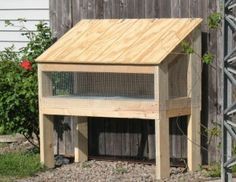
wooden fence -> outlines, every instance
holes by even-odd
[[[202,157],[204,163],[216,161],[220,160],[220,154],[218,146],[220,141],[220,137],[211,136],[207,130],[217,127],[221,120],[222,115],[220,111],[222,106],[221,78],[222,72],[221,68],[222,46],[222,36],[220,30],[209,30],[207,24],[207,17],[212,13],[220,10],[220,2],[217,0],[50,0],[50,15],[51,25],[54,36],[58,38],[77,23],[81,19],[96,19],[125,18],[158,18],[181,17],[201,17],[205,20],[202,25],[202,46],[203,53],[209,51],[215,55],[214,61],[210,66],[204,65],[202,72],[202,117],[201,121],[202,125],[202,138],[201,142],[202,148]],[[180,124],[180,128],[184,131],[180,131],[175,122],[171,122],[170,128],[171,138],[171,157],[184,158],[186,157],[186,136],[182,133],[186,132],[184,124]],[[72,130],[67,130],[54,142],[61,146],[57,149],[62,153],[68,154],[73,152],[73,124],[70,118],[64,122],[66,122],[71,126]],[[139,137],[140,132],[147,132],[147,138],[149,138],[149,147],[151,147],[151,142],[154,138],[152,137],[153,133],[151,133],[147,121],[146,125],[140,124],[139,129],[139,133],[131,136],[139,139],[136,140],[141,141]],[[101,127],[105,130],[101,131],[106,134],[111,131],[106,127],[105,121],[99,122],[90,121],[90,131],[94,133],[95,137],[98,131],[93,131],[93,128]],[[117,135],[114,133],[113,140],[109,142],[117,141],[116,139]],[[145,151],[148,150],[144,148],[143,156],[146,156]],[[123,127],[121,126],[115,126],[117,122],[114,122],[114,127]],[[103,153],[106,154],[112,154],[112,152]],[[96,156],[96,152],[91,154]],[[176,119],[172,119],[171,121],[176,121]],[[150,160],[153,157],[149,156]]]

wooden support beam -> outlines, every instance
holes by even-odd
[[[53,168],[54,166],[54,159],[53,140],[53,117],[51,116],[44,115],[41,110],[41,104],[42,96],[43,94],[47,95],[47,96],[51,94],[52,91],[50,87],[44,87],[43,84],[51,82],[50,81],[50,80],[42,71],[40,65],[38,67],[38,86],[39,106],[39,120],[40,140],[40,159],[41,163],[49,168]]]
[[[155,119],[155,123],[156,155],[156,178],[159,179],[167,177],[169,177],[170,173],[170,162],[169,141],[169,119],[167,115],[167,111],[168,91],[168,68],[166,63],[163,63],[156,67],[155,80],[155,100],[158,104],[159,105],[158,110],[158,114],[159,112],[157,119]]]
[[[40,129],[40,160],[42,164],[49,168],[53,168],[54,166],[54,158],[53,139],[53,120],[52,116],[48,116],[41,114],[39,115]]]
[[[153,100],[135,99],[137,100],[131,99],[106,99],[98,98],[88,99],[77,97],[46,97],[41,99],[41,109],[44,114],[55,115],[57,114],[62,115],[86,116],[95,117],[105,117],[128,118],[152,119],[154,119],[157,117],[158,106],[158,102],[154,102]]]
[[[83,162],[88,160],[88,122],[86,117],[78,117],[78,119],[76,129],[77,135],[75,139],[75,162]]]
[[[182,116],[190,115],[191,113],[191,98],[185,97],[179,97],[181,98],[176,98],[168,100],[167,105],[168,111],[167,109],[167,114],[169,118],[173,117]]]
[[[189,59],[188,72],[188,94],[191,98],[191,114],[188,118],[188,126],[187,130],[188,136],[187,146],[188,162],[188,166],[190,171],[196,171],[201,163],[201,152],[200,148],[201,144],[200,139],[200,129],[201,121],[200,123],[201,107],[201,61],[199,57],[195,54],[191,54]],[[201,55],[201,34],[200,29],[198,29],[192,34],[193,38],[193,48],[195,52],[199,55]]]
[[[134,73],[147,74],[145,73],[153,74],[155,70],[154,67],[155,66],[135,65],[110,65],[108,64],[104,65],[104,64],[100,65],[96,65],[76,64],[67,64],[49,63],[40,63],[37,65],[41,65],[41,70],[44,71],[51,72],[49,71],[56,72],[54,71],[61,72],[97,72],[120,73]]]

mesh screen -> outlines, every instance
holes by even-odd
[[[74,73],[70,72],[49,72],[47,73],[52,82],[52,89],[53,91],[52,96],[70,96],[97,97],[122,97],[137,98],[154,99],[154,74],[144,74],[122,73],[96,73],[78,72]]]

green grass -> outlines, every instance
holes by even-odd
[[[41,164],[40,165],[39,155],[32,152],[27,152],[23,153],[11,153],[1,154],[0,157],[0,179],[6,179],[6,182],[8,178],[10,182],[11,180],[9,179],[16,178],[20,178],[34,175],[36,173],[43,170],[43,168]]]

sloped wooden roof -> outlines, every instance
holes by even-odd
[[[203,21],[199,18],[193,19],[124,19],[90,20],[82,20],[77,24],[53,45],[40,56],[37,59],[38,62],[69,63],[105,64],[159,64],[175,47],[199,25]]]

